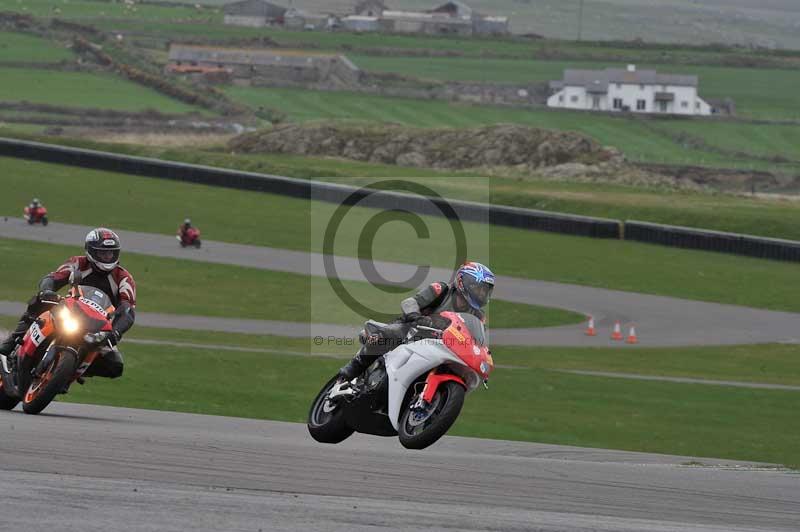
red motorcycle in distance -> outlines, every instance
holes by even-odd
[[[51,303],[52,307],[41,314],[24,335],[22,344],[15,348],[16,361],[12,362],[8,357],[0,355],[0,409],[11,410],[21,401],[26,414],[39,414],[59,393],[66,393],[73,382],[80,379],[92,363],[107,350],[116,349],[108,340],[112,331],[112,317],[114,308],[108,295],[93,287],[80,285],[79,272],[74,272],[71,281],[71,287],[67,296]]]
[[[31,208],[31,206],[25,206],[23,214],[24,214],[24,218],[30,226],[39,223],[40,223],[44,226],[48,225],[47,209],[43,206]]]
[[[192,246],[198,249],[201,247],[200,232],[196,227],[192,227],[184,231],[175,236],[183,248]]]

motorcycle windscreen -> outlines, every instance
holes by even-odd
[[[459,315],[463,320],[466,327],[470,333],[474,341],[474,343],[481,347],[486,346],[486,338],[485,327],[482,321],[472,314],[466,313],[459,313]]]
[[[104,309],[110,308],[113,304],[109,296],[104,292],[92,286],[81,285],[80,289],[82,297],[95,303]]]

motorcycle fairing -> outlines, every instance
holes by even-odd
[[[424,375],[432,369],[446,364],[457,374],[463,378],[469,392],[479,386],[480,381],[476,374],[459,358],[448,349],[441,340],[429,339],[402,345],[385,355],[385,363],[389,381],[389,388],[388,392],[389,404],[388,415],[394,429],[398,430],[400,413],[407,390],[420,376]]]

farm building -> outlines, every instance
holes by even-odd
[[[385,4],[382,0],[362,0],[357,2],[354,9],[354,13],[356,16],[371,17],[380,17],[387,8]]]
[[[224,24],[254,27],[262,27],[270,25],[283,25],[287,8],[261,0],[242,0],[242,1],[226,4],[223,9],[224,13]]]
[[[463,35],[484,34],[500,35],[510,33],[510,29],[508,17],[481,15],[461,1],[450,1],[427,11],[405,11],[388,9],[381,0],[364,0],[356,5],[355,16],[346,17],[342,21],[343,26],[354,31],[377,31],[403,33],[442,34]],[[376,21],[370,20],[376,17]]]
[[[203,76],[206,71],[216,73],[224,71],[234,83],[245,85],[284,86],[306,86],[312,84],[321,84],[345,88],[354,86],[360,82],[361,72],[350,60],[341,55],[281,49],[245,49],[223,48],[188,45],[171,45],[169,55],[169,61],[166,72],[176,74],[186,73]]]
[[[319,30],[332,28],[336,23],[336,18],[330,15],[309,12],[302,10],[291,8],[286,13],[284,18],[286,27],[292,29]]]
[[[698,96],[698,82],[698,76],[658,74],[655,70],[637,70],[635,65],[629,65],[627,69],[583,70],[565,69],[563,80],[551,82],[550,86],[552,93],[547,102],[548,107],[600,111],[627,111],[639,113],[656,113],[705,116],[712,114],[711,106]]]

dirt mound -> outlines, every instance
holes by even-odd
[[[331,156],[369,162],[404,166],[449,169],[461,169],[490,167],[543,168],[571,163],[598,164],[618,156],[618,152],[603,147],[591,138],[576,133],[555,131],[514,125],[500,125],[470,129],[416,129],[391,125],[366,125],[315,123],[279,125],[271,129],[239,135],[228,144],[232,151],[243,153],[280,153],[300,155]]]

